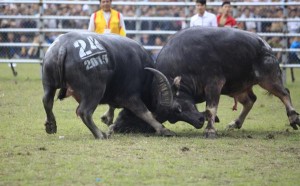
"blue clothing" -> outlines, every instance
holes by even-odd
[[[300,48],[300,41],[295,41],[293,42],[292,43],[290,48]]]
[[[300,63],[300,60],[298,56],[297,57],[297,52],[290,52],[289,57],[289,63]],[[300,41],[293,41],[290,47],[290,49],[300,49]]]

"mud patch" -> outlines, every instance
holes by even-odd
[[[275,135],[273,134],[267,134],[266,137],[266,139],[275,139]]]
[[[42,151],[46,151],[47,149],[44,147],[39,147],[38,150]]]
[[[30,156],[32,154],[29,152],[18,152],[17,155],[22,156]]]
[[[186,152],[191,150],[187,147],[182,147],[181,150],[182,152]]]

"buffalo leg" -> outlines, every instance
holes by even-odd
[[[48,87],[44,87],[44,92],[43,103],[47,118],[46,117],[45,127],[46,131],[48,134],[52,134],[57,132],[57,129],[55,117],[52,110],[53,110],[54,97],[55,95],[56,89],[54,88]]]
[[[99,103],[102,96],[98,96],[104,94],[90,93],[87,95],[81,96],[82,98],[76,112],[77,112],[77,115],[79,115],[83,122],[89,129],[92,133],[96,139],[106,139],[106,134],[104,133],[100,130],[98,128],[95,124],[92,118],[92,116]]]
[[[217,117],[217,110],[220,98],[222,88],[225,82],[226,81],[221,79],[217,79],[212,81],[205,87],[206,101],[206,113],[208,122],[205,131],[205,137],[208,138],[215,138],[217,134],[214,126],[216,115]]]
[[[238,98],[234,97],[234,106],[232,108],[233,111],[236,111],[237,109],[237,99]]]
[[[105,112],[101,118],[102,122],[109,126],[113,123],[114,116],[114,112],[115,108],[109,105],[109,107],[107,111]]]
[[[164,128],[162,124],[157,121],[153,116],[152,114],[147,108],[144,104],[141,99],[134,97],[127,100],[130,100],[126,103],[131,103],[129,104],[125,104],[124,107],[128,109],[132,112],[138,117],[143,120],[154,128],[156,132],[156,134],[163,136],[173,136],[176,134],[168,129]],[[114,124],[110,127],[109,134],[113,133],[114,128]]]
[[[300,118],[299,113],[296,112],[292,104],[292,103],[288,89],[284,88],[284,87],[280,80],[279,82],[281,83],[276,83],[276,81],[270,82],[271,81],[267,81],[259,84],[261,87],[267,90],[271,93],[277,97],[282,101],[285,106],[287,114],[291,127],[295,130],[297,130],[300,125]]]
[[[253,93],[252,88],[251,90],[243,93],[239,95],[235,96],[235,99],[243,105],[243,108],[240,114],[237,119],[236,119],[230,123],[229,124],[227,128],[230,129],[239,129],[241,128],[246,117],[252,108],[256,100],[256,95]]]

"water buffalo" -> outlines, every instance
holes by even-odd
[[[158,56],[155,68],[164,74],[173,85],[172,87],[175,102],[179,104],[181,108],[169,114],[169,122],[186,121],[200,129],[199,122],[188,119],[190,113],[195,113],[195,103],[206,102],[206,112],[205,116],[208,121],[205,131],[205,137],[215,137],[216,131],[214,126],[219,100],[221,94],[230,96],[243,105],[243,109],[238,117],[227,126],[231,129],[240,129],[246,117],[256,100],[256,96],[253,92],[252,87],[257,84],[279,98],[285,106],[290,125],[296,130],[300,124],[299,114],[295,110],[292,105],[289,91],[284,86],[282,80],[282,75],[278,60],[274,55],[270,46],[256,34],[236,29],[228,28],[194,27],[182,30],[173,35],[161,51]],[[129,119],[124,120],[121,118],[116,121],[117,128],[122,129],[122,125],[125,125]],[[161,112],[153,110],[158,119]],[[127,115],[122,118],[130,117]]]
[[[107,34],[101,35],[89,32],[71,32],[62,35],[57,38],[47,51],[43,60],[43,73],[42,80],[44,91],[43,103],[47,117],[45,125],[47,134],[56,133],[57,129],[55,117],[52,111],[53,107],[56,90],[59,89],[58,98],[62,99],[69,96],[73,96],[79,104],[76,110],[76,114],[81,118],[83,122],[89,129],[96,139],[103,139],[108,136],[97,128],[92,118],[92,116],[98,104],[108,104],[113,108],[117,108],[122,107],[127,109],[154,129],[158,135],[170,136],[175,134],[173,132],[165,128],[156,120],[148,109],[145,104],[152,95],[152,91],[160,92],[158,100],[160,105],[165,108],[173,107],[173,98],[170,85],[167,79],[161,73],[154,69],[154,62],[145,49],[139,43],[127,38],[112,34]],[[154,79],[157,84],[156,86],[152,86]],[[150,90],[154,87],[158,90]]]

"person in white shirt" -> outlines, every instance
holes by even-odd
[[[242,29],[252,32],[256,32],[256,22],[248,21],[247,21],[243,23],[243,27],[245,27]],[[254,18],[254,15],[253,14],[247,6],[246,8],[244,8],[242,15],[239,17],[243,19],[244,18]]]
[[[288,22],[287,25],[288,31],[291,33],[299,33],[300,31],[300,22],[292,21],[290,22]],[[295,20],[300,19],[300,17],[297,16],[297,11],[300,11],[300,9],[294,8],[290,10],[289,17]]]
[[[196,6],[197,14],[191,17],[190,26],[190,27],[197,26],[209,26],[216,27],[218,26],[217,21],[217,19],[215,15],[211,13],[206,11],[206,0],[196,0]]]

